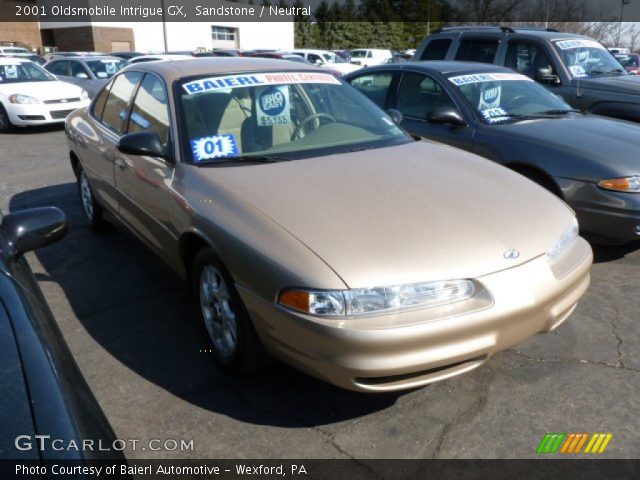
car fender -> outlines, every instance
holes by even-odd
[[[638,122],[640,122],[640,104],[638,103],[613,101],[603,101],[589,105],[586,110],[588,113],[600,115]]]

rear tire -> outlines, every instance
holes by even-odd
[[[90,229],[95,232],[100,232],[104,230],[106,226],[106,222],[103,217],[103,210],[95,199],[92,189],[87,176],[83,168],[79,164],[77,174],[77,183],[81,204],[81,209],[85,222]]]
[[[236,374],[244,374],[256,372],[263,363],[265,352],[255,331],[254,326],[227,270],[211,248],[204,248],[195,257],[191,280],[194,299],[200,323],[204,331],[211,354],[216,362],[223,370]]]
[[[13,131],[15,127],[11,122],[7,113],[3,105],[0,103],[0,133],[9,133]]]

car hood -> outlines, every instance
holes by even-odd
[[[579,81],[580,88],[587,89],[598,90],[635,95],[640,95],[640,78],[636,75],[623,75],[621,76],[589,78],[580,78]],[[578,79],[573,79],[573,84],[577,89]]]
[[[493,126],[511,137],[521,138],[537,144],[543,139],[546,147],[556,148],[563,156],[588,160],[592,166],[601,167],[593,169],[583,168],[579,171],[587,172],[595,178],[584,178],[595,181],[613,173],[623,176],[640,174],[640,160],[635,154],[640,136],[640,124],[594,115],[571,114],[554,118],[520,122],[507,125]]]
[[[198,171],[217,186],[234,192],[288,231],[328,264],[350,288],[390,285],[441,279],[471,278],[512,267],[545,253],[569,226],[572,214],[566,206],[550,193],[516,173],[484,159],[451,147],[424,141],[398,146],[273,164],[230,168],[203,168]],[[518,260],[506,260],[504,254],[509,249],[517,249],[520,253]]]
[[[82,89],[75,85],[60,81],[47,81],[45,82],[35,82],[13,83],[0,84],[0,92],[6,95],[19,94],[28,95],[43,101],[65,98],[73,98],[80,97]]]

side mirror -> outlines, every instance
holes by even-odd
[[[89,76],[84,72],[79,72],[73,76],[76,78],[83,79],[89,79]]]
[[[125,135],[121,137],[117,145],[118,150],[125,154],[140,156],[149,156],[162,158],[169,161],[174,161],[167,148],[163,145],[159,135],[155,132],[138,132]]]
[[[315,66],[316,65],[323,65],[324,62],[322,60],[318,59],[313,62]]]
[[[556,85],[560,84],[560,78],[552,73],[552,69],[548,68],[541,68],[536,71],[535,80],[542,83],[546,83]]]
[[[401,112],[395,109],[387,109],[386,112],[396,125],[400,125],[403,119],[403,116]]]
[[[437,107],[429,111],[427,118],[428,123],[447,125],[458,127],[466,127],[467,123],[460,111],[452,107]]]
[[[41,207],[15,212],[5,216],[0,227],[0,232],[5,238],[9,245],[11,253],[14,257],[50,244],[63,238],[67,231],[67,223],[65,215],[61,210],[55,207]]]

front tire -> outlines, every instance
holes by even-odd
[[[244,305],[229,274],[212,249],[206,248],[198,253],[194,261],[192,280],[192,288],[200,322],[203,328],[214,359],[221,368],[235,374],[244,374],[256,371],[260,365],[264,351]]]
[[[11,122],[4,106],[0,103],[0,133],[9,133],[13,131],[15,127]]]
[[[88,178],[84,170],[81,166],[78,166],[77,181],[78,190],[81,202],[81,208],[84,220],[87,225],[92,231],[97,232],[103,231],[106,225],[106,223],[103,217],[103,211],[96,201]]]

